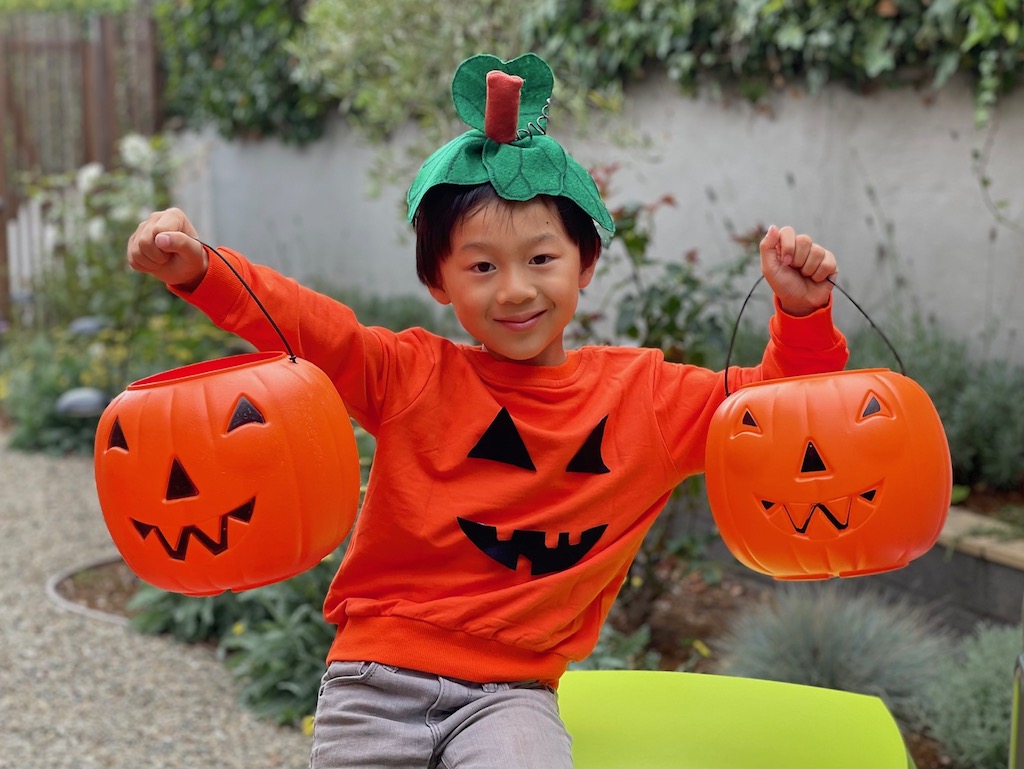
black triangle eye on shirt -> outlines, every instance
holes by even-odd
[[[536,468],[526,446],[507,409],[502,408],[478,442],[468,454],[470,458],[482,459],[500,462],[534,472]],[[605,427],[608,418],[607,414],[592,431],[566,467],[566,472],[594,474],[604,474],[610,472],[603,460],[601,451]]]

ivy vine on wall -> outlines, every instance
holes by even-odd
[[[156,0],[153,4],[166,75],[165,106],[168,114],[195,128],[211,124],[225,137],[242,139],[272,136],[301,145],[319,138],[322,134],[333,103],[309,82],[296,82],[292,76],[294,63],[286,53],[288,42],[303,29],[304,0]]]
[[[628,85],[660,69],[687,94],[701,89],[742,94],[755,101],[778,89],[797,85],[815,93],[831,82],[863,92],[879,88],[941,89],[954,75],[968,78],[973,86],[976,122],[985,125],[998,98],[1018,86],[1024,66],[1024,0],[482,0],[476,3],[447,0],[153,0],[164,52],[169,108],[192,124],[213,123],[228,137],[274,136],[302,144],[321,136],[326,115],[336,109],[373,138],[385,137],[412,119],[428,133],[450,131],[449,83],[457,62],[483,50],[509,59],[530,49],[546,57],[558,75],[557,100],[578,117],[595,108],[617,109]],[[40,5],[42,0],[10,0],[26,6]],[[61,0],[87,6],[90,0]],[[91,0],[112,6],[120,0]]]

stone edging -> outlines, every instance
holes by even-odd
[[[1012,529],[1009,525],[991,518],[961,508],[951,507],[946,522],[938,539],[939,544],[964,554],[1019,570],[1024,572],[1024,538],[1008,536]],[[1001,532],[1005,532],[1007,536],[1001,536]]]
[[[119,555],[108,555],[89,562],[64,569],[48,578],[45,587],[47,597],[61,609],[87,617],[123,626],[129,626],[130,622],[126,617],[106,612],[83,605],[68,599],[59,593],[57,586],[62,582],[80,572],[93,568],[107,565],[122,559]]]

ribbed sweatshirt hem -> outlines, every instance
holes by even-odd
[[[381,616],[349,618],[335,638],[326,661],[370,661],[477,683],[537,680],[554,687],[570,661],[557,653],[536,651],[402,617]]]

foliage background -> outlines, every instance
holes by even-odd
[[[1000,95],[1017,86],[1024,66],[1023,10],[1019,0],[589,0],[494,0],[470,4],[449,0],[391,0],[386,3],[340,0],[277,3],[266,0],[156,0],[169,74],[168,99],[189,120],[213,120],[227,136],[275,135],[297,143],[316,139],[322,129],[324,112],[335,108],[374,138],[388,136],[411,119],[433,138],[446,127],[450,74],[462,58],[485,50],[509,59],[529,49],[546,58],[559,75],[555,97],[582,122],[589,108],[620,109],[625,87],[660,68],[687,94],[703,88],[757,100],[771,91],[798,84],[815,93],[831,81],[861,92],[877,88],[941,89],[956,74],[972,81],[978,122],[984,124]],[[248,56],[246,50],[267,51],[279,46],[289,51],[292,58]]]

